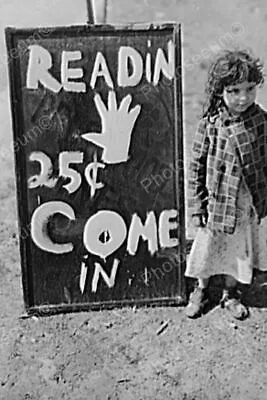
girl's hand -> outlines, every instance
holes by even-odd
[[[205,227],[207,223],[207,215],[203,214],[195,214],[192,216],[193,224],[196,227]]]

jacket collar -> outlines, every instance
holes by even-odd
[[[233,123],[237,123],[246,120],[250,119],[258,113],[258,107],[256,103],[253,103],[248,109],[238,115],[234,115],[230,113],[228,109],[224,106],[225,107],[220,108],[218,115],[221,121],[224,126],[228,126]]]

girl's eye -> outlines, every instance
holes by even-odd
[[[227,93],[233,94],[231,93],[235,94],[239,94],[239,89],[229,89],[225,90],[227,91]]]
[[[234,88],[232,89],[226,89],[227,93],[234,94],[234,95],[238,95],[240,93],[240,89]],[[252,92],[255,88],[256,86],[255,85],[250,87],[247,90],[247,92]]]

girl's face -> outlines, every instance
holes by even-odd
[[[243,112],[250,106],[255,102],[257,91],[257,86],[255,82],[245,81],[239,84],[227,86],[224,89],[223,94],[223,98],[226,105],[231,113],[235,114],[239,114]]]

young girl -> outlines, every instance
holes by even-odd
[[[221,304],[225,308],[237,319],[245,319],[248,315],[248,309],[240,302],[240,293],[237,289],[237,281],[246,284],[252,283],[252,270],[257,261],[253,243],[258,222],[267,215],[267,113],[255,102],[258,87],[264,82],[263,65],[247,51],[229,50],[222,53],[210,67],[206,89],[208,100],[193,143],[193,155],[189,175],[190,205],[193,209],[192,218],[195,226],[199,227],[190,253],[185,275],[189,277],[197,278],[198,284],[190,296],[186,311],[187,316],[193,318],[199,316],[208,300],[207,288],[210,277],[217,274],[225,274],[225,288]]]

